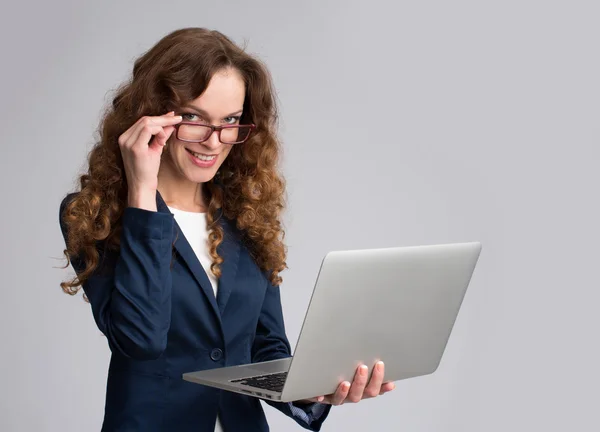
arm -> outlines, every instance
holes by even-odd
[[[291,348],[285,332],[279,287],[268,283],[252,349],[252,363],[291,357]],[[304,428],[315,431],[319,431],[332,406],[319,403],[303,403],[299,402],[285,403],[266,400],[265,402],[292,418]]]
[[[123,227],[119,251],[105,251],[99,246],[99,266],[83,285],[83,289],[90,302],[95,321],[99,329],[107,338],[111,351],[133,359],[149,360],[158,358],[166,348],[171,312],[171,275],[170,271],[172,234],[174,227],[173,215],[131,207],[127,207],[122,218]],[[61,202],[59,218],[62,233],[66,243],[68,232],[62,216],[70,195]],[[80,273],[85,267],[82,260],[72,257],[71,263],[76,273]]]

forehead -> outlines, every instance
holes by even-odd
[[[188,104],[193,106],[207,114],[214,117],[220,117],[242,110],[245,97],[245,84],[239,72],[234,69],[226,69],[214,74],[209,83],[205,91],[197,98]]]

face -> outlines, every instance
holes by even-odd
[[[233,69],[226,69],[214,75],[202,95],[179,109],[175,114],[183,116],[183,122],[218,125],[239,124],[245,97],[245,85],[238,71]],[[217,130],[207,140],[201,143],[180,141],[174,132],[170,138],[166,149],[171,167],[175,175],[182,177],[193,183],[203,183],[212,179],[228,155],[233,145],[220,143]],[[222,131],[225,142],[226,132]]]

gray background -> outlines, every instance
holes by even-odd
[[[102,417],[109,350],[94,323],[87,303],[63,294],[58,284],[73,272],[59,269],[63,245],[58,225],[58,204],[84,165],[103,104],[110,102],[110,92],[131,72],[132,60],[170,31],[180,27],[205,26],[222,31],[266,61],[273,74],[281,103],[284,168],[289,184],[289,211],[285,214],[290,270],[284,273],[283,300],[289,339],[295,344],[321,258],[327,250],[480,240],[484,249],[441,364],[435,375],[399,382],[396,391],[379,399],[333,409],[324,431],[598,431],[598,368],[600,207],[598,203],[600,34],[598,1],[342,1],[119,2],[44,2],[6,5],[1,16],[2,78],[0,181],[3,199],[0,256],[2,264],[0,426],[1,431],[98,431]],[[272,430],[296,430],[293,422],[267,406]]]

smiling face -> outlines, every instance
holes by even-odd
[[[175,115],[182,115],[183,119],[182,123],[187,123],[221,125],[233,125],[238,124],[241,116],[245,97],[245,83],[237,70],[229,68],[216,73],[211,79],[206,89],[201,96],[177,110]],[[199,143],[179,140],[174,132],[171,136],[165,150],[168,154],[170,174],[193,183],[204,183],[209,181],[213,178],[235,144],[224,144],[220,142],[218,132],[214,132],[206,141]],[[181,125],[179,137],[185,140],[189,133]],[[222,137],[225,142],[232,131],[223,130]]]

